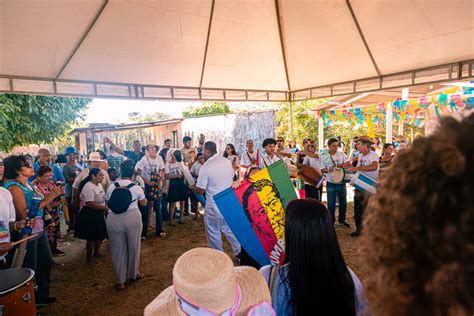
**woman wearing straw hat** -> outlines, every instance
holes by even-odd
[[[144,316],[174,315],[276,315],[271,306],[271,299],[267,284],[257,270],[251,267],[234,267],[230,257],[224,253],[213,249],[205,248],[195,248],[183,254],[176,262],[173,269],[173,285],[167,288],[146,307],[144,312]]]
[[[340,249],[331,216],[325,205],[314,199],[292,200],[286,208],[285,227],[286,264],[278,268],[267,266],[263,267],[260,271],[268,282],[272,296],[273,307],[278,315],[363,315],[365,303],[363,299],[361,283],[355,274],[346,265]]]

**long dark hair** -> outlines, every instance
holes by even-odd
[[[79,192],[82,192],[83,187],[84,187],[87,182],[91,181],[93,176],[97,176],[100,173],[101,169],[99,168],[91,168],[89,172],[89,175],[83,180],[81,182],[79,186]]]
[[[229,143],[230,144],[228,144],[225,146],[231,148],[232,154],[232,155],[237,156],[237,153],[235,148],[234,145]],[[228,157],[227,151],[225,149],[224,152],[223,156],[226,158]]]
[[[288,298],[293,306],[296,315],[355,315],[355,295],[354,284],[341,252],[330,214],[325,206],[315,199],[298,199],[290,202],[286,208],[285,247],[285,262],[289,263],[287,276],[282,276],[291,294]]]

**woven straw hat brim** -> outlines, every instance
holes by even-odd
[[[268,285],[263,276],[255,268],[247,266],[242,266],[240,267],[235,267],[234,270],[237,280],[241,290],[241,302],[238,310],[237,315],[246,315],[248,311],[251,307],[266,301],[271,304],[271,295],[269,290]]]
[[[173,269],[173,281],[174,285],[166,289],[145,308],[145,315],[184,315],[177,302],[175,290],[190,302],[203,307],[215,313],[219,314],[228,309],[234,304],[238,284],[241,291],[241,303],[238,310],[238,315],[245,315],[250,307],[266,301],[271,303],[271,297],[265,279],[254,267],[234,267],[231,259],[227,254],[210,248],[195,248],[181,255],[176,262]]]
[[[253,267],[241,266],[243,267],[235,267],[234,271],[236,278],[241,290],[241,302],[237,314],[238,316],[245,315],[251,307],[266,301],[271,304],[271,296],[266,282],[262,275]],[[174,287],[170,286],[160,293],[161,294],[148,304],[144,311],[144,316],[186,316],[186,314],[182,312],[177,302]]]
[[[172,285],[159,294],[153,301],[148,304],[144,311],[144,316],[160,316],[164,315],[175,316],[186,316],[186,314],[182,312],[177,303],[174,288]]]
[[[195,248],[188,251],[178,258],[173,269],[173,283],[177,292],[185,298],[216,313],[220,313],[233,305],[236,292],[236,280],[233,268],[233,262],[227,254],[210,248]]]
[[[357,141],[365,142],[373,144],[374,143],[371,137],[367,136],[360,136]]]

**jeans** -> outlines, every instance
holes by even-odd
[[[26,253],[23,264],[23,267],[32,269],[35,273],[35,280],[38,287],[38,299],[49,297],[50,281],[50,274],[52,266],[52,257],[47,237],[44,232],[38,239],[28,242],[26,248]]]
[[[346,183],[339,184],[335,184],[327,181],[327,189],[328,209],[331,215],[333,223],[335,222],[336,196],[338,196],[339,202],[339,209],[338,222],[343,224],[346,220],[347,201],[346,198],[347,193],[346,190]]]
[[[150,195],[152,187],[145,184],[145,195],[147,199],[147,203],[146,207],[140,207],[140,211],[142,215],[143,228],[142,231],[142,237],[147,237],[147,233],[149,224],[149,215],[153,207],[156,213],[156,235],[159,235],[163,230],[163,218],[161,210],[161,197],[154,200],[152,200]]]
[[[163,193],[161,199],[161,206],[162,220],[165,221],[169,221],[170,219],[169,213],[168,206],[169,205],[167,201],[167,194],[165,193]]]
[[[305,198],[313,198],[319,201],[321,201],[322,193],[322,186],[319,188],[317,188],[308,184],[305,184],[304,187],[305,194]]]
[[[354,215],[355,219],[356,229],[360,231],[362,229],[362,225],[363,215],[369,196],[367,193],[356,190],[355,189],[354,204]]]

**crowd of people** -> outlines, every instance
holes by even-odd
[[[220,153],[215,143],[200,135],[197,147],[190,136],[182,137],[182,148],[173,148],[171,139],[165,139],[162,147],[152,141],[143,146],[139,141],[134,141],[132,150],[125,150],[106,138],[107,154],[98,150],[90,153],[82,165],[74,147],[66,148],[65,162],[53,163],[50,151],[42,147],[35,161],[28,156],[12,155],[1,161],[0,216],[0,268],[9,268],[14,252],[9,242],[19,239],[26,228],[31,228],[35,237],[29,240],[23,266],[35,270],[38,304],[51,304],[56,300],[49,292],[51,270],[55,257],[64,255],[57,242],[61,237],[60,210],[65,212],[69,233],[86,241],[86,263],[95,266],[103,260],[101,246],[105,238],[109,240],[117,290],[124,290],[127,283],[145,277],[140,268],[140,246],[152,234],[159,238],[165,237],[167,228],[186,224],[185,217],[194,214],[194,219],[204,216],[205,235],[210,249],[195,249],[182,255],[173,269],[174,285],[164,291],[144,310],[147,315],[173,314],[177,310],[192,315],[189,311],[198,309],[208,314],[289,315],[396,315],[469,315],[473,309],[473,292],[469,290],[472,279],[472,207],[473,144],[470,138],[474,132],[474,114],[460,121],[453,118],[443,119],[435,135],[417,139],[409,148],[400,135],[393,143],[382,144],[379,139],[363,136],[355,137],[347,147],[338,137],[328,139],[322,151],[318,143],[308,138],[303,139],[300,147],[293,139],[286,146],[284,137],[266,138],[258,149],[252,139],[247,139],[245,152],[237,153],[234,144],[227,144]],[[212,197],[230,187],[239,187],[241,180],[281,160],[286,164],[290,174],[293,167],[309,166],[324,175],[326,198],[323,204],[324,185],[306,185],[300,198],[290,202],[285,211],[285,265],[260,267],[241,246],[222,216]],[[378,183],[375,196],[356,188],[354,194],[354,211],[355,229],[350,236],[361,237],[365,263],[372,271],[363,284],[345,261],[338,243],[335,227],[350,228],[347,218],[347,181],[353,174],[362,174]],[[236,261],[246,268],[233,268],[233,264],[223,252],[222,235],[229,241]],[[205,212],[200,206],[200,197],[205,199]],[[149,223],[154,211],[155,223]]]

